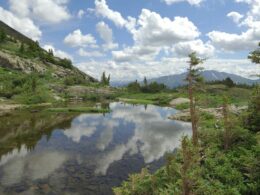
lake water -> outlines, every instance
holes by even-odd
[[[22,194],[26,195],[37,194],[68,194],[72,195],[82,194],[86,195],[97,194],[102,194],[107,195],[112,194],[111,188],[118,185],[127,178],[130,173],[138,172],[144,167],[148,165],[152,172],[164,164],[164,154],[168,152],[173,152],[180,143],[179,141],[182,136],[191,134],[191,127],[189,123],[179,122],[166,119],[177,111],[173,109],[149,105],[145,106],[140,105],[136,106],[120,103],[111,103],[110,106],[112,112],[108,114],[74,114],[30,113],[18,112],[8,116],[0,117],[0,194]]]

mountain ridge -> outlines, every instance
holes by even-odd
[[[202,75],[207,82],[214,81],[220,81],[225,79],[228,77],[229,77],[237,84],[243,84],[252,85],[256,83],[260,83],[260,79],[255,80],[246,78],[238,75],[229,73],[212,70],[204,70],[206,71],[202,71]],[[167,87],[172,88],[185,85],[186,84],[184,80],[187,74],[187,72],[183,73],[170,75],[152,78],[147,80],[149,82],[147,83],[156,82],[161,83],[166,85]],[[131,82],[133,81],[113,81],[111,82],[112,86],[119,87],[125,86]]]
[[[202,77],[208,82],[216,81],[220,81],[225,79],[228,77],[232,79],[234,83],[239,84],[254,85],[252,84],[260,83],[260,79],[254,80],[250,79],[234,74],[212,70],[206,70],[201,72]],[[156,78],[148,79],[148,81],[149,83],[154,82],[165,84],[167,87],[172,88],[180,86],[186,85],[185,79],[187,74],[187,72],[179,74],[164,76]]]
[[[0,42],[0,67],[20,71],[24,73],[29,73],[36,72],[42,74],[49,72],[51,72],[53,77],[62,78],[69,76],[79,77],[87,81],[92,82],[97,82],[97,80],[91,76],[83,72],[73,65],[69,59],[62,59],[54,55],[48,51],[39,46],[38,42],[34,41],[29,38],[6,24],[2,21],[0,21],[0,26],[1,34],[4,33],[6,37],[4,42]],[[25,50],[22,54],[21,48]],[[29,51],[30,46],[34,48]]]

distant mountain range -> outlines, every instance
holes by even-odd
[[[232,79],[236,84],[244,84],[251,85],[255,83],[260,83],[260,79],[256,80],[253,80],[245,78],[244,77],[233,74],[211,70],[206,70],[208,71],[203,71],[201,74],[205,80],[206,81],[208,82],[213,81],[220,81],[225,79],[228,77]],[[187,73],[181,73],[183,74],[179,74],[166,76],[155,78],[148,80],[148,82],[151,82],[156,81],[156,82],[165,84],[167,87],[172,88],[185,85],[187,83],[183,80],[185,80]]]
[[[256,83],[260,83],[260,79],[256,80],[249,79],[233,74],[211,70],[206,70],[205,72],[204,70],[201,74],[207,82],[214,81],[220,81],[225,79],[228,77],[232,79],[235,83],[240,84],[244,84],[251,85]],[[150,79],[148,79],[148,83],[154,82],[155,81],[159,83],[165,84],[167,87],[172,88],[180,86],[186,85],[186,82],[184,81],[186,77],[187,73],[181,73],[183,74],[178,74],[166,76]],[[111,83],[113,87],[114,86],[118,87],[122,86],[126,86],[130,81],[116,81]]]

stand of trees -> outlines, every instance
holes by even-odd
[[[101,77],[101,84],[105,86],[109,86],[110,84],[110,75],[106,76],[106,74],[104,71]]]
[[[143,83],[144,84],[140,84],[137,80],[134,82],[128,84],[127,88],[129,92],[138,93],[138,92],[149,93],[156,93],[161,92],[166,90],[167,88],[164,84],[160,84],[156,82],[152,82],[148,84],[148,82],[145,76]]]

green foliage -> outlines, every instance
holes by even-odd
[[[85,78],[78,76],[67,76],[64,80],[64,84],[69,86],[74,85],[82,85],[87,84],[87,83],[85,79]]]
[[[59,60],[54,62],[54,64],[56,64],[65,68],[72,69],[73,68],[72,61],[69,59],[63,58],[65,59],[61,59]]]
[[[179,104],[174,107],[178,110],[181,110],[188,109],[190,105],[188,104],[190,103],[181,103],[183,104]]]
[[[150,83],[147,87],[147,92],[150,93],[157,93],[162,91],[166,89],[166,86],[163,84],[158,84],[157,82],[154,82]]]
[[[147,93],[158,93],[166,90],[166,86],[164,84],[160,84],[156,82],[151,82],[153,83],[148,84],[146,78],[144,80],[144,85],[141,86],[141,85],[137,80],[134,82],[128,84],[127,89],[129,92],[136,93],[140,92]]]
[[[178,195],[184,194],[205,195],[228,195],[251,194],[258,194],[260,187],[260,139],[253,133],[241,126],[240,118],[236,116],[228,116],[233,124],[231,129],[229,129],[230,135],[229,149],[225,151],[223,146],[224,140],[223,122],[216,120],[214,116],[206,113],[200,113],[200,129],[199,133],[200,143],[198,147],[194,147],[189,138],[184,138],[180,149],[176,153],[167,155],[166,164],[152,175],[147,171],[137,174],[131,175],[128,181],[122,183],[121,187],[113,188],[116,195],[127,194],[136,194],[163,195],[167,194]]]
[[[229,77],[227,77],[223,82],[227,87],[231,88],[235,86],[235,84],[231,78]]]
[[[248,57],[253,63],[260,64],[260,41],[259,43],[259,47],[254,51],[250,53]]]
[[[137,80],[136,81],[128,84],[127,89],[129,92],[136,93],[141,92],[141,87]]]
[[[176,94],[174,94],[169,92],[151,93],[138,93],[129,92],[121,94],[119,99],[125,99],[122,101],[125,101],[133,103],[140,103],[149,104],[164,105],[168,105],[170,101],[174,98]],[[178,95],[180,95],[179,93]]]
[[[0,47],[13,53],[23,58],[33,59],[34,58],[39,58],[42,62],[47,63],[51,63],[66,68],[71,69],[73,68],[72,61],[69,59],[65,59],[67,58],[62,59],[55,57],[52,50],[46,51],[40,47],[40,46],[38,41],[29,41],[25,42],[21,41],[21,43],[11,36],[7,36],[5,32],[6,31],[0,29],[0,43],[2,43]]]
[[[67,107],[63,108],[50,108],[45,111],[47,111],[51,112],[64,113],[74,112],[85,113],[105,113],[110,112],[110,110],[106,108],[102,108],[90,107]]]
[[[24,53],[25,52],[25,48],[24,43],[22,43],[19,49],[20,54],[21,53]]]
[[[246,117],[244,121],[245,121],[245,126],[249,129],[254,132],[259,132],[260,130],[260,89],[258,85],[255,89],[254,93],[252,94],[251,99],[248,106],[248,109]]]
[[[106,76],[106,74],[104,71],[101,77],[101,84],[105,86],[109,86],[110,84],[110,75]]]
[[[34,104],[48,102],[53,100],[50,96],[50,91],[46,85],[46,78],[34,73],[32,74],[24,74],[20,72],[7,70],[7,69],[0,68],[0,96],[5,98],[12,99],[20,103],[29,104]]]
[[[1,29],[0,30],[0,43],[2,43],[6,41],[7,37],[5,30]]]

